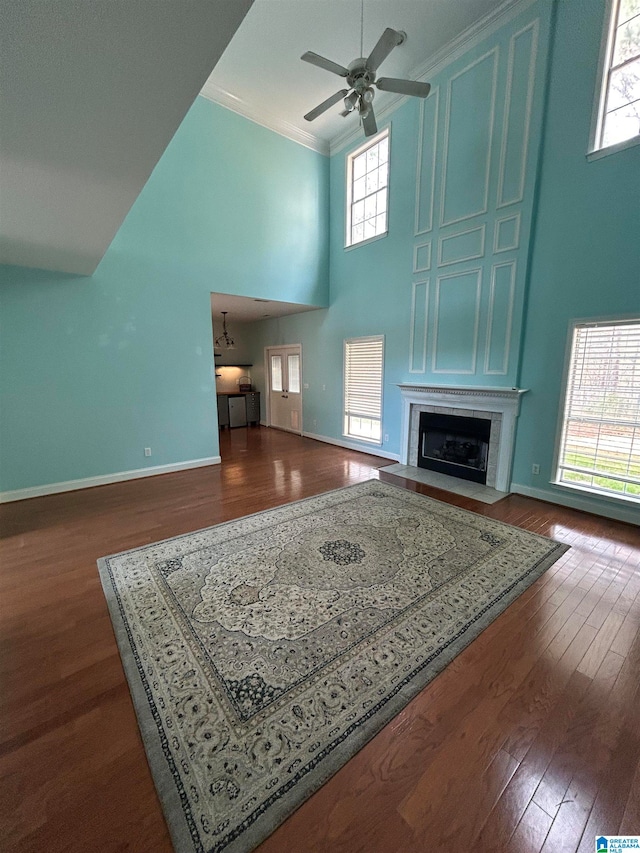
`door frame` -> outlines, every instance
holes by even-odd
[[[300,361],[300,378],[301,382],[300,393],[300,430],[284,430],[303,436],[303,407],[302,405],[304,384],[302,380],[303,374],[303,369],[302,346],[299,342],[295,344],[269,345],[264,348],[265,381],[266,399],[266,426],[271,428],[271,394],[270,357],[271,351],[292,351],[291,354],[299,353]],[[285,428],[278,427],[280,430]]]

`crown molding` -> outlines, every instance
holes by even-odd
[[[467,52],[536,2],[538,0],[506,0],[500,6],[458,36],[423,63],[414,69],[415,80],[420,80],[426,76],[434,76],[442,71],[445,67],[461,57]]]
[[[329,141],[301,129],[289,122],[262,110],[214,84],[208,80],[200,92],[203,97],[289,139],[323,155],[333,155],[346,146],[361,139],[362,133],[359,121]],[[538,0],[506,0],[500,6],[445,45],[407,75],[410,79],[419,80],[434,76],[529,7]],[[376,112],[376,117],[381,124],[397,109],[408,100],[407,96],[397,95],[387,101],[385,106]]]
[[[287,121],[266,113],[236,96],[212,83],[208,80],[199,93],[203,97],[252,121],[255,123],[321,154],[330,155],[329,142],[298,128]]]
[[[428,82],[427,78],[433,78],[446,67],[451,64],[518,15],[534,4],[538,0],[506,0],[500,6],[467,29],[414,69],[407,76],[411,79],[423,82]],[[333,137],[329,145],[330,155],[335,154],[348,145],[360,139],[361,131],[359,124],[354,128]],[[382,121],[408,100],[408,96],[398,95],[388,102],[380,111],[376,111],[376,118]]]

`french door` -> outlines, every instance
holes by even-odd
[[[302,384],[301,361],[301,345],[287,345],[278,347],[268,347],[266,351],[268,384],[268,396],[269,426],[301,434],[302,430]]]

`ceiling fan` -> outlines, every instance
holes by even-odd
[[[346,79],[349,89],[342,89],[324,101],[304,116],[307,121],[312,121],[342,99],[345,108],[341,115],[346,116],[357,109],[363,125],[365,136],[370,137],[378,132],[373,108],[374,86],[379,90],[405,95],[426,98],[431,90],[430,84],[404,79],[382,77],[376,80],[376,73],[378,68],[394,48],[402,44],[406,39],[406,33],[387,27],[367,58],[363,57],[357,58],[346,68],[309,50],[301,56],[302,60],[334,73]],[[361,54],[363,29],[361,26]]]

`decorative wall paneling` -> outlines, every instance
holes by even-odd
[[[523,201],[524,196],[528,146],[531,118],[538,35],[538,22],[534,21],[512,37],[510,44],[507,77],[506,107],[504,117],[498,186],[498,208]]]
[[[432,373],[474,374],[476,370],[482,276],[482,270],[478,269],[439,276],[436,280],[432,343]]]
[[[414,255],[413,272],[418,273],[426,271],[431,268],[431,245],[430,241],[425,243],[419,244],[414,247]]]
[[[516,260],[511,260],[500,264],[496,264],[492,267],[491,276],[484,369],[485,375],[505,375],[507,371],[510,345],[516,270]]]
[[[494,121],[495,115],[497,75],[499,51],[496,47],[451,78],[447,92],[444,137],[442,144],[443,157],[440,208],[440,225],[444,226],[467,220],[487,212]]]
[[[453,234],[440,237],[438,243],[438,267],[484,257],[485,251],[485,242],[486,224]]]
[[[520,231],[521,215],[518,213],[501,219],[497,219],[495,223],[494,242],[493,253],[496,254],[507,251],[519,249]]]
[[[432,95],[420,105],[414,238],[409,373],[447,377],[498,376],[500,385],[515,384],[526,276],[535,171],[535,148],[529,141],[534,109],[541,110],[542,99],[534,97],[540,24],[537,18],[502,35],[460,68],[453,64],[437,82]],[[424,279],[424,272],[433,268],[432,287]]]
[[[412,293],[411,320],[410,331],[410,373],[424,373],[426,368],[427,326],[429,287],[429,280],[413,282]]]
[[[435,87],[427,100],[421,101],[420,106],[420,125],[418,151],[416,183],[415,226],[415,237],[431,231],[433,224],[433,215],[436,172],[436,143],[438,134],[439,88]]]

